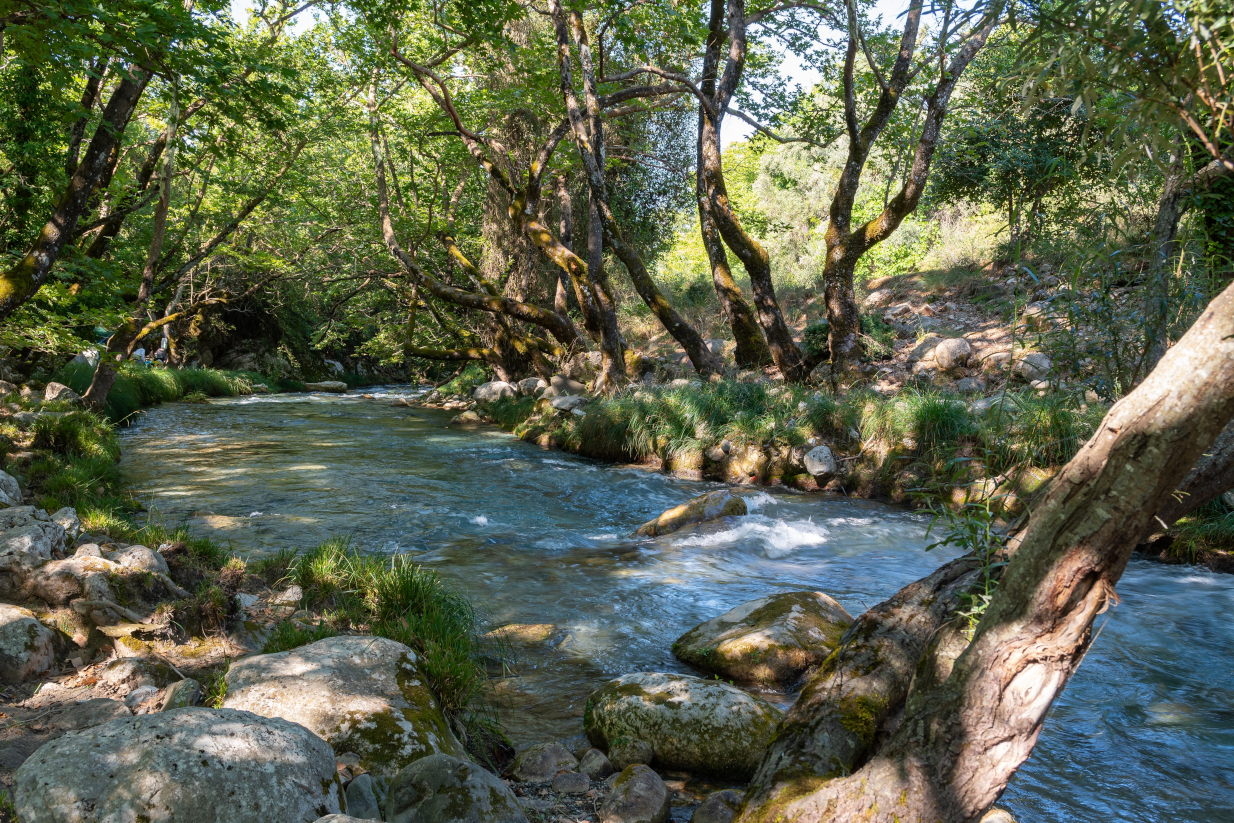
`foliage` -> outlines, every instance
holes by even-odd
[[[1173,543],[1170,548],[1170,555],[1189,562],[1195,562],[1204,553],[1215,551],[1229,552],[1234,545],[1234,509],[1223,499],[1219,499],[1197,509],[1178,522]]]
[[[262,649],[262,654],[268,654],[286,651],[339,635],[338,632],[325,622],[319,622],[315,625],[306,625],[294,620],[281,620],[275,625]]]
[[[264,380],[245,373],[220,371],[211,369],[179,369],[148,367],[127,360],[118,373],[116,381],[108,395],[106,406],[106,417],[113,422],[125,421],[142,408],[178,400],[193,394],[209,397],[225,397],[252,393],[252,383]],[[84,394],[89,387],[94,371],[88,364],[69,362],[53,378],[67,385],[79,394]]]
[[[939,539],[927,546],[927,551],[942,546],[955,546],[974,556],[980,562],[981,574],[979,581],[961,596],[960,608],[956,615],[966,620],[965,634],[971,641],[978,624],[989,605],[997,588],[1002,568],[1008,564],[998,557],[1003,546],[1004,538],[995,531],[994,499],[987,498],[980,503],[969,503],[958,509],[943,507],[933,509],[934,516],[927,535],[940,525],[943,533]]]

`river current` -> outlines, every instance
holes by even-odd
[[[495,685],[502,720],[518,745],[578,735],[586,695],[607,678],[634,671],[688,671],[670,653],[671,642],[689,628],[748,600],[779,591],[818,590],[838,599],[854,616],[956,555],[948,549],[926,551],[928,518],[877,503],[741,488],[752,513],[736,522],[653,539],[630,537],[636,527],[670,506],[715,487],[542,450],[491,428],[462,429],[446,425],[454,413],[390,405],[405,388],[359,396],[275,395],[153,408],[123,434],[123,468],[153,516],[225,542],[248,558],[286,547],[308,549],[332,535],[347,535],[366,553],[408,553],[464,590],[492,624],[536,624],[539,642],[516,646],[516,668]],[[1096,643],[1046,721],[1040,741],[1000,802],[1022,822],[1230,823],[1234,816],[1234,576],[1132,560],[1118,588],[1123,603],[1109,613]]]

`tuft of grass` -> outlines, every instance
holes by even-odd
[[[1199,508],[1177,524],[1175,538],[1169,549],[1171,556],[1193,563],[1203,554],[1214,551],[1229,552],[1234,551],[1234,509],[1219,499]]]
[[[127,360],[119,369],[114,385],[109,392],[105,408],[105,417],[114,423],[126,420],[142,408],[181,399],[187,395],[201,395],[205,397],[221,397],[251,394],[254,383],[267,382],[260,375],[244,372],[232,372],[210,369],[177,369],[146,366]],[[90,386],[94,370],[87,364],[70,362],[54,375],[54,379],[67,385],[79,394],[84,394]]]
[[[222,708],[227,692],[226,676],[230,667],[230,660],[223,667],[211,673],[207,676],[203,685],[201,700],[202,705],[216,709]]]
[[[338,635],[339,631],[324,622],[320,622],[315,626],[306,626],[294,620],[283,620],[276,624],[262,649],[263,654],[283,652]]]
[[[273,587],[285,578],[295,559],[298,552],[294,549],[284,548],[271,555],[258,558],[248,563],[248,571],[262,578],[268,585]]]
[[[533,397],[519,397],[517,398],[502,398],[486,405],[485,412],[500,426],[507,429],[511,429],[531,415],[537,399]]]
[[[864,439],[875,439],[894,444],[915,443],[913,450],[932,459],[943,458],[964,440],[975,434],[976,430],[966,405],[958,399],[934,392],[909,390],[890,400],[881,402],[868,395],[862,414],[861,429]]]
[[[72,457],[101,458],[118,461],[120,457],[120,446],[114,432],[105,422],[89,412],[75,411],[57,417],[41,413],[36,419],[33,426],[33,447]]]
[[[443,385],[439,387],[439,391],[444,395],[458,394],[465,395],[470,395],[476,387],[487,381],[486,370],[476,363],[469,363],[461,373]]]
[[[1001,418],[987,415],[983,422],[982,438],[992,459],[992,467],[1000,471],[1015,465],[1032,465],[1046,468],[1064,465],[1094,433],[1104,414],[1104,408],[1095,405],[1084,411],[1079,410],[1074,399],[1064,394],[1049,394],[1040,398],[1034,393],[1026,392],[1016,397],[1014,404],[1009,404]]]

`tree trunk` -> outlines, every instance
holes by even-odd
[[[876,821],[966,823],[978,820],[1000,796],[1012,775],[1030,754],[1046,714],[1091,645],[1093,620],[1117,600],[1114,590],[1132,550],[1187,475],[1234,417],[1234,285],[1220,295],[1139,387],[1112,407],[1097,432],[1054,480],[1011,547],[1012,553],[998,589],[969,643],[949,670],[915,679],[906,699],[904,716],[885,744],[852,775],[831,776],[805,770],[782,780],[774,795],[748,803],[741,821]]]
[[[165,151],[165,158],[159,184],[159,197],[156,205],[152,230],[152,237],[141,278],[137,301],[139,307],[144,306],[153,294],[155,273],[163,250],[170,204],[175,153],[175,139],[178,123],[179,113],[176,92],[173,87],[172,102],[163,136],[163,141],[167,147]]]
[[[88,72],[88,79],[80,103],[82,112],[71,128],[68,148],[66,153],[65,168],[66,176],[72,177],[79,164],[80,147],[91,113],[101,98],[102,84],[110,58],[104,55],[92,60]]]
[[[604,233],[599,210],[593,196],[589,192],[588,231],[588,259],[587,272],[593,288],[593,297],[599,319],[601,356],[601,370],[594,389],[597,393],[606,393],[624,384],[626,376],[624,347],[617,322],[615,301],[609,289],[604,269],[603,250]]]
[[[102,119],[84,155],[65,192],[56,205],[50,219],[25,257],[0,276],[0,321],[5,319],[37,292],[50,273],[64,245],[73,234],[80,219],[85,212],[91,194],[106,170],[113,149],[121,140],[135,106],[150,76],[142,70],[130,68],[123,80],[119,83],[103,113]]]
[[[854,285],[855,266],[859,258],[851,250],[847,243],[840,242],[833,246],[829,245],[824,267],[824,299],[827,309],[829,325],[829,348],[833,366],[832,377],[833,383],[860,360],[861,350],[859,337],[860,327],[860,315],[855,296]]]

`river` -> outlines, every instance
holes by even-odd
[[[671,642],[684,631],[739,604],[776,591],[815,590],[829,593],[855,615],[951,558],[954,550],[926,551],[928,518],[877,503],[742,488],[752,513],[737,524],[655,539],[633,539],[632,530],[664,509],[715,485],[682,481],[636,468],[612,467],[528,445],[492,428],[448,428],[449,412],[389,405],[405,389],[372,390],[379,398],[310,395],[259,396],[155,407],[123,434],[123,468],[154,517],[214,537],[248,558],[285,547],[306,549],[333,535],[347,535],[367,553],[409,553],[462,588],[492,623],[550,624],[543,643],[517,647],[516,671],[495,683],[503,722],[518,745],[580,734],[583,702],[596,683],[631,671],[689,671],[670,654]],[[1048,718],[1037,746],[1001,801],[1023,823],[1108,821],[1230,823],[1234,814],[1234,576],[1132,560],[1118,588],[1123,603],[1111,611],[1092,650]]]

